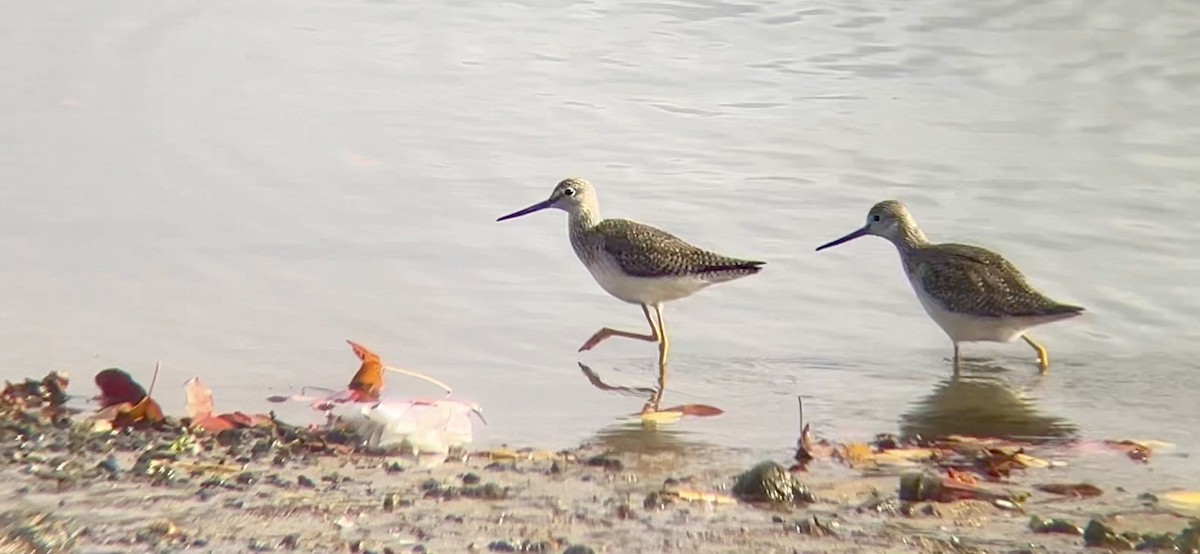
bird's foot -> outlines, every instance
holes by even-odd
[[[602,342],[615,335],[612,329],[606,328],[602,328],[591,336],[578,350],[580,352],[591,350]]]

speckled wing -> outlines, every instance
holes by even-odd
[[[1035,290],[1016,267],[998,254],[978,247],[956,244],[941,244],[922,248],[910,256],[910,266],[926,293],[950,311],[982,317],[1042,316],[1073,315],[1085,310],[1080,307],[1058,303]]]
[[[764,262],[750,261],[727,257],[700,249],[667,232],[646,225],[623,219],[608,219],[601,222],[595,230],[596,236],[601,237],[603,251],[611,257],[627,275],[639,277],[678,277],[692,275],[722,274],[726,275],[737,274],[749,275],[759,271]]]

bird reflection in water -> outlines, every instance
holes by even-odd
[[[596,388],[603,391],[614,392],[631,396],[645,396],[647,400],[642,409],[642,413],[655,412],[659,411],[663,392],[662,388],[616,386],[605,383],[598,374],[585,364],[578,363],[581,370],[590,383]]]
[[[703,452],[714,450],[716,446],[706,443],[688,439],[689,434],[677,429],[638,419],[630,420],[626,419],[600,429],[590,442],[592,446],[597,446],[612,454],[664,455],[668,458],[683,456],[695,456]],[[579,363],[580,370],[592,385],[600,390],[630,396],[647,398],[641,413],[659,412],[663,391],[661,387],[632,387],[611,385],[604,382],[598,374],[585,364]]]
[[[986,362],[968,359],[963,361],[963,373],[952,376],[940,382],[929,395],[915,403],[911,409],[900,417],[900,430],[903,437],[910,438],[918,435],[927,438],[955,435],[1033,440],[1049,440],[1070,438],[1076,435],[1077,429],[1075,425],[1062,418],[1042,414],[1020,387],[1000,376],[1006,370]]]

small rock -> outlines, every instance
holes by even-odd
[[[384,496],[383,505],[383,510],[389,512],[393,511],[399,499],[399,493],[389,493]]]
[[[835,534],[831,527],[822,523],[815,515],[805,520],[800,520],[796,522],[796,531],[800,533],[816,537],[832,535]]]
[[[758,464],[738,477],[732,490],[734,496],[742,500],[754,502],[774,502],[789,503],[812,502],[816,500],[806,487],[782,466],[773,461],[766,461]]]
[[[481,477],[474,473],[468,473],[462,476],[462,480],[463,484],[468,485],[473,485],[477,484],[481,482]]]
[[[429,551],[422,545],[417,545],[412,548],[411,552],[415,554],[425,554]],[[385,549],[385,554],[389,549]]]
[[[506,498],[508,495],[507,489],[501,487],[497,484],[493,482],[489,482],[481,487],[478,494],[480,498],[491,500],[498,500]]]
[[[1051,518],[1042,518],[1035,515],[1031,517],[1029,526],[1032,532],[1037,533],[1058,533],[1079,536],[1084,534],[1083,529],[1069,521],[1063,519]]]
[[[647,494],[647,495],[643,502],[643,507],[647,510],[661,510],[666,508],[670,501],[666,496],[656,492],[652,492]]]
[[[583,545],[572,545],[563,551],[563,554],[596,554],[595,550],[587,546]]]
[[[315,488],[315,482],[308,477],[304,475],[300,475],[297,479],[298,485],[303,488]]]
[[[112,456],[108,456],[107,458],[99,463],[97,467],[101,469],[114,478],[120,475],[121,471],[120,467],[116,459]]]
[[[487,545],[487,549],[492,552],[516,552],[518,548],[511,543],[512,542],[501,540],[491,542]]]
[[[293,533],[284,537],[280,542],[279,546],[284,549],[291,550],[299,549],[300,537],[298,533]]]
[[[397,462],[393,462],[386,466],[386,473],[391,474],[404,472],[404,468]]]
[[[585,461],[585,464],[592,467],[600,467],[608,471],[621,471],[623,468],[623,463],[618,459],[608,456],[597,455],[590,458]]]
[[[1086,528],[1083,533],[1084,544],[1089,547],[1101,547],[1119,551],[1133,551],[1136,544],[1128,538],[1117,534],[1113,529],[1097,520],[1092,519]]]

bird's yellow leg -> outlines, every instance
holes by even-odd
[[[659,341],[659,375],[658,386],[660,396],[665,389],[667,370],[667,362],[669,350],[669,343],[662,314],[663,308],[663,304],[658,304],[654,306],[654,310],[657,322],[656,329],[656,334],[660,337]],[[651,325],[654,326],[654,321]]]
[[[605,340],[612,337],[621,337],[651,342],[659,342],[660,338],[659,332],[648,306],[642,305],[643,312],[651,328],[652,334],[642,334],[618,330],[607,327],[600,329],[579,348],[579,352],[590,350]]]
[[[1046,349],[1041,345],[1034,341],[1028,335],[1022,335],[1021,338],[1037,352],[1039,367],[1041,374],[1047,374],[1049,369],[1050,365],[1048,353]]]

